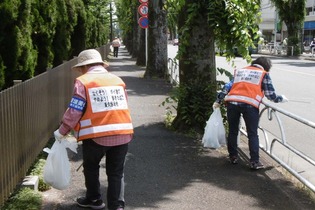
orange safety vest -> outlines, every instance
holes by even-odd
[[[125,83],[118,77],[107,72],[87,72],[87,73],[77,78],[85,87],[87,100],[86,109],[82,117],[74,129],[76,133],[76,136],[79,141],[81,140],[94,138],[114,135],[131,134],[133,133],[133,127],[130,114],[127,103],[127,97],[125,91]]]
[[[225,97],[225,101],[233,101],[246,103],[252,105],[257,108],[259,108],[259,106],[264,96],[264,94],[261,86],[262,82],[263,79],[266,73],[266,71],[260,68],[252,66],[251,66],[241,69],[235,71],[234,77],[234,81],[231,89],[227,96]]]

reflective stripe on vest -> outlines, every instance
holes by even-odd
[[[80,131],[80,136],[84,136],[89,135],[94,133],[109,132],[115,131],[126,130],[133,129],[133,127],[132,123],[122,123],[120,124],[111,124],[107,125],[95,126],[87,128],[82,128]]]
[[[86,109],[80,121],[75,128],[77,139],[81,140],[114,135],[131,134],[133,133],[133,128],[129,111],[124,87],[126,86],[123,81],[118,77],[109,73],[105,71],[95,71],[89,72],[77,78],[85,86],[86,92],[86,98],[87,102]]]
[[[258,108],[264,96],[263,92],[261,88],[262,81],[266,72],[262,69],[256,67],[250,66],[243,69],[237,70],[235,72],[234,78],[234,82],[231,89],[229,93],[225,98],[225,101],[230,101],[241,102],[249,104],[254,106]]]
[[[261,100],[258,101],[254,99],[244,96],[236,95],[230,95],[226,96],[226,101],[235,101],[247,103],[256,106],[254,107],[259,107],[260,102]]]

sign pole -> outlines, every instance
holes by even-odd
[[[141,16],[138,21],[140,27],[144,29],[145,29],[145,53],[146,65],[147,67],[148,55],[148,16],[147,18],[148,12],[148,0],[140,0],[138,1],[142,4],[138,7],[138,12]]]
[[[145,46],[146,60],[146,65],[147,67],[148,57],[148,28],[145,28]]]

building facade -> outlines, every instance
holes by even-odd
[[[262,0],[261,5],[261,14],[262,22],[259,26],[261,32],[266,42],[273,42],[276,38],[276,42],[281,42],[288,36],[287,31],[286,25],[280,22],[274,6],[270,0]],[[315,36],[315,0],[306,0],[306,13],[302,35],[303,44],[308,46]]]
[[[315,38],[315,8],[314,10],[315,4],[315,0],[307,0],[306,5],[306,14],[304,23],[303,36],[303,40],[305,44],[305,45],[309,45],[311,41]]]

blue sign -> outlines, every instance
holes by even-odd
[[[304,22],[304,29],[308,30],[313,29],[315,29],[315,21],[307,21],[309,22]]]
[[[148,22],[148,17],[144,16],[142,17],[140,17],[138,21],[138,23],[141,28],[148,28],[149,20]]]

